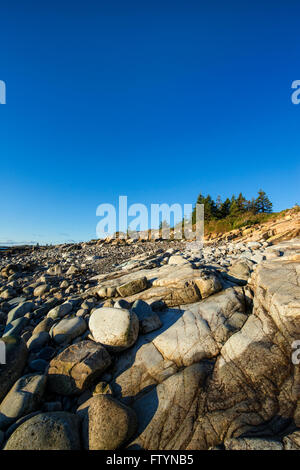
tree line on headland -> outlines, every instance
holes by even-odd
[[[227,198],[224,203],[219,195],[215,202],[210,195],[205,196],[200,193],[197,199],[197,204],[204,204],[204,217],[205,221],[225,219],[227,216],[238,217],[247,212],[252,214],[265,213],[272,213],[272,203],[265,192],[259,189],[257,198],[253,197],[251,200],[247,200],[241,192],[237,198],[234,194],[231,199]],[[194,208],[192,217],[193,223],[195,223],[196,217],[196,209]]]
[[[252,225],[263,222],[273,216],[272,211],[273,205],[266,193],[261,189],[260,189],[256,198],[254,197],[249,200],[248,201],[241,192],[237,197],[235,195],[222,201],[221,197],[219,196],[214,200],[210,195],[204,196],[201,192],[199,195],[196,202],[204,205],[204,210],[205,232],[225,232],[248,225]],[[196,207],[195,207],[192,214],[192,223],[195,224],[196,218]]]

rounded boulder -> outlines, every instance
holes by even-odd
[[[136,341],[138,337],[139,327],[139,321],[136,314],[126,309],[118,308],[103,307],[94,311],[91,316],[89,322],[89,328],[95,341],[100,343],[109,349],[116,352],[122,351],[132,346]]]
[[[124,405],[108,395],[98,394],[81,405],[77,411],[82,420],[82,436],[85,449],[90,450],[113,450],[118,448],[132,437],[136,430],[137,426],[137,420],[135,412],[130,408]]]
[[[12,434],[5,445],[4,450],[80,450],[79,417],[73,414],[65,412],[50,412],[46,413],[39,413],[22,423]]]

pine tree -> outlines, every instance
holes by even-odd
[[[244,212],[246,208],[246,200],[242,194],[243,193],[240,193],[236,201],[238,209],[240,212]]]
[[[255,201],[255,204],[256,212],[265,213],[271,213],[272,211],[272,204],[265,192],[261,189],[258,192],[258,196]]]
[[[204,202],[204,220],[207,221],[211,220],[215,217],[217,212],[215,203],[209,194],[205,199]]]
[[[222,218],[221,210],[222,206],[222,202],[221,197],[222,196],[218,195],[216,200],[215,205],[216,216],[218,219]]]
[[[231,202],[229,198],[227,198],[222,204],[219,212],[220,214],[220,218],[224,218],[228,216],[230,211]]]
[[[216,206],[218,211],[220,210],[222,205],[222,201],[221,196],[217,196],[216,202]]]
[[[234,204],[235,204],[236,200],[235,194],[234,196],[233,194],[230,200],[230,208],[229,212],[231,212],[231,209]]]
[[[205,197],[200,193],[197,199],[197,204],[203,204],[204,206],[204,220],[207,221],[212,220],[212,219],[217,217],[217,209],[216,204],[210,195],[209,195]],[[194,207],[192,214],[192,223],[195,224],[196,222],[196,207]]]
[[[231,202],[229,215],[231,216],[235,216],[240,212],[239,209],[238,205],[236,200],[234,200]]]
[[[197,204],[205,204],[205,197],[200,193],[197,199],[196,205]],[[196,206],[195,206],[192,212],[192,224],[195,224],[196,222]]]
[[[248,200],[247,207],[247,209],[248,211],[253,213],[254,214],[258,213],[257,212],[256,204],[255,199],[256,198],[252,198],[249,202]]]

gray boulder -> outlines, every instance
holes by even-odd
[[[6,364],[0,364],[0,403],[15,382],[21,375],[26,363],[28,352],[26,345],[23,339],[10,336],[7,336],[1,339],[5,344],[6,356]]]
[[[138,300],[134,302],[131,310],[136,314],[139,320],[139,328],[142,334],[145,334],[158,329],[162,326],[161,320],[157,313],[153,312],[151,307],[147,303],[142,300]]]
[[[195,282],[200,291],[201,295],[201,298],[204,299],[222,290],[222,285],[218,278],[216,274],[211,272],[202,271],[200,277],[195,280]]]
[[[245,258],[246,259],[236,261],[229,269],[228,272],[229,276],[231,276],[232,280],[241,285],[245,285],[250,277],[253,270],[254,263],[250,260]]]
[[[27,313],[31,312],[34,308],[35,305],[34,302],[28,301],[27,302],[23,302],[19,304],[9,311],[7,318],[7,324],[10,323],[18,318],[22,317]]]
[[[24,317],[19,317],[21,318],[17,318],[6,325],[3,335],[3,337],[8,336],[13,336],[17,337],[20,336],[23,330],[28,323],[28,318]]]
[[[4,430],[19,418],[36,410],[37,410],[41,403],[46,384],[46,376],[34,374],[35,375],[26,375],[22,377],[17,381],[1,403],[0,406],[0,429]]]
[[[40,331],[39,333],[32,335],[28,341],[27,342],[27,346],[29,351],[38,351],[44,347],[49,341],[50,340],[50,336],[48,332],[44,331]]]
[[[24,422],[15,430],[6,443],[4,450],[80,450],[79,419],[76,415],[65,412],[49,412],[37,414]]]
[[[61,320],[52,330],[52,337],[57,344],[69,343],[75,338],[79,336],[85,332],[87,328],[87,324],[86,324],[85,320],[79,317],[73,317],[75,318]]]
[[[32,333],[34,335],[44,331],[49,332],[53,324],[53,320],[50,318],[44,318],[34,329]]]
[[[73,307],[73,304],[70,302],[66,302],[62,304],[55,307],[48,312],[47,317],[50,318],[54,319],[61,318],[68,314],[68,313],[72,311]]]

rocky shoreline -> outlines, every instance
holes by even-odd
[[[218,240],[204,245],[203,251],[196,242],[178,241],[137,241],[109,240],[50,247],[26,248],[0,253],[0,336],[6,347],[6,364],[0,365],[0,442],[3,449],[148,449],[200,450],[213,449],[300,449],[300,426],[298,401],[300,390],[299,366],[292,362],[293,343],[300,339],[300,238],[276,243],[258,235],[249,241]]]

